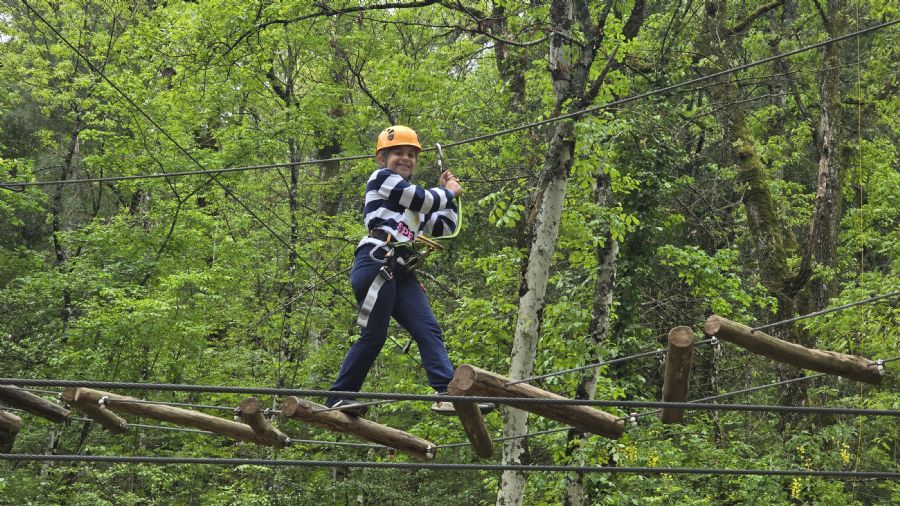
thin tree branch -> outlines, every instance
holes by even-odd
[[[741,32],[749,27],[756,19],[770,11],[784,4],[784,0],[775,0],[766,5],[761,6],[737,24],[727,30],[726,34],[732,34]],[[818,7],[818,0],[815,1]]]
[[[313,13],[288,19],[276,19],[260,23],[240,35],[232,44],[228,45],[222,55],[224,57],[226,56],[246,39],[255,34],[260,32],[273,25],[282,25],[286,26],[292,24],[302,21],[319,17],[327,17],[359,12],[366,11],[415,8],[424,7],[434,4],[439,3],[439,0],[423,0],[416,2],[394,2],[376,5],[370,5],[351,7],[340,9],[333,9],[325,3],[321,3],[312,4],[320,10]]]

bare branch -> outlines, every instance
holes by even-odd
[[[317,3],[313,5],[320,10],[313,13],[288,19],[276,19],[260,23],[240,35],[232,44],[228,45],[222,55],[224,57],[226,56],[246,39],[251,36],[260,32],[273,25],[282,25],[286,26],[292,24],[302,21],[319,17],[329,17],[352,13],[367,11],[395,9],[420,8],[439,3],[439,0],[423,0],[416,2],[394,2],[382,4],[351,7],[340,9],[333,9],[325,3]]]
[[[732,34],[741,32],[749,27],[757,19],[768,12],[784,4],[784,0],[775,0],[766,5],[761,6],[741,21],[729,29],[727,30],[727,34]],[[816,3],[818,7],[818,1],[816,0]]]

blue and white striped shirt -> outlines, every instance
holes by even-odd
[[[428,189],[411,184],[389,168],[380,168],[371,175],[366,186],[364,213],[364,223],[368,230],[383,230],[391,234],[397,242],[412,242],[418,234],[436,237],[450,234],[455,230],[458,220],[457,207],[451,191],[439,187]],[[364,237],[357,247],[367,244],[379,244],[379,240],[369,237]]]

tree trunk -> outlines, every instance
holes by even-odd
[[[544,163],[534,208],[531,213],[534,218],[534,225],[525,228],[532,231],[528,260],[523,270],[518,315],[512,350],[509,376],[512,380],[525,378],[533,372],[550,263],[555,248],[568,176],[574,158],[575,144],[573,119],[556,123]],[[550,6],[551,32],[549,54],[549,67],[555,98],[554,116],[560,114],[566,105],[576,108],[592,103],[598,92],[608,71],[615,65],[615,59],[609,58],[597,78],[591,82],[591,70],[605,33],[606,18],[612,9],[612,1],[607,1],[598,21],[593,18],[587,2],[580,0],[554,0]],[[503,473],[497,498],[497,506],[520,505],[524,497],[525,473],[508,471]],[[528,462],[527,442],[520,438],[510,440],[504,444],[502,462],[511,464]],[[519,410],[508,407],[503,436],[521,435],[527,432],[527,415]],[[644,4],[642,0],[636,0],[623,30],[626,39],[634,38],[643,22]],[[574,43],[571,35],[573,23],[576,18],[586,43]]]
[[[617,257],[620,244],[608,234],[605,243],[597,248],[596,254],[598,261],[598,278],[594,288],[592,320],[589,325],[589,336],[593,344],[590,361],[595,362],[600,360],[600,352],[609,341],[610,317],[617,271]],[[586,504],[586,498],[584,483],[584,472],[566,476],[564,504],[568,506],[580,506]],[[583,372],[579,380],[575,397],[579,399],[594,399],[599,369],[593,368]],[[612,203],[612,196],[610,178],[601,168],[597,176],[596,202],[599,207],[609,207]],[[566,450],[568,458],[578,449],[574,441],[584,437],[573,431],[568,432]]]
[[[746,123],[746,114],[740,99],[740,91],[732,74],[717,79],[716,85],[706,88],[717,118],[724,132],[725,144],[738,170],[738,183],[744,187],[743,201],[762,283],[778,301],[778,310],[774,316],[778,321],[795,315],[795,306],[793,284],[795,280],[788,265],[791,232],[783,226],[770,189],[770,179],[757,151],[754,138]],[[706,4],[703,35],[700,42],[700,49],[712,65],[706,70],[711,73],[729,68],[729,47],[739,45],[739,33],[727,29],[725,0],[709,0]],[[806,401],[806,388],[804,382],[796,382],[782,388],[782,401],[787,405],[804,405]],[[793,342],[799,341],[788,327],[780,326],[772,331],[777,338]],[[800,373],[795,367],[778,365],[779,379],[792,379]]]
[[[818,155],[815,204],[799,275],[800,279],[809,278],[808,295],[799,305],[803,312],[819,310],[827,306],[828,300],[836,294],[836,286],[828,276],[812,276],[816,267],[831,269],[836,266],[838,234],[842,215],[842,203],[841,180],[842,164],[839,154],[839,146],[841,135],[841,113],[840,72],[843,43],[833,43],[824,48],[823,70],[820,75],[820,117],[816,131],[817,151]],[[833,38],[842,34],[846,26],[845,8],[847,3],[843,0],[834,0],[827,3],[828,13],[822,13],[824,27],[829,37]]]

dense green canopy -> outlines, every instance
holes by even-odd
[[[545,294],[535,318],[540,326],[533,375],[660,348],[672,326],[697,328],[713,313],[753,326],[900,290],[900,93],[900,30],[895,26],[571,119],[517,127],[695,79],[900,18],[897,3],[880,0],[684,2],[533,0],[375,2],[43,0],[7,0],[0,8],[0,198],[0,376],[327,389],[358,330],[347,274],[362,226],[363,187],[376,165],[372,158],[317,162],[372,153],[377,133],[392,123],[412,126],[427,149],[441,142],[447,165],[463,180],[463,231],[419,273],[443,329],[451,360],[508,375],[530,251],[545,211],[541,202],[554,177],[567,183]],[[20,463],[0,474],[0,504],[488,504],[496,502],[501,474],[487,471],[434,471]],[[679,426],[644,417],[619,440],[555,432],[526,439],[527,463],[538,464],[898,471],[899,425],[890,417],[804,416],[695,411]],[[806,478],[534,473],[524,489],[524,504],[896,504],[900,498],[897,482]],[[137,428],[116,436],[85,420],[59,425],[18,412],[24,423],[12,451],[26,453],[364,460],[407,459],[376,449],[306,443],[278,451],[201,434]],[[894,297],[777,328],[773,335],[806,346],[877,359],[900,357],[900,308]],[[733,398],[734,402],[898,409],[897,362],[891,362],[878,388],[830,376]],[[653,356],[534,382],[565,397],[660,400],[664,365]],[[732,345],[695,348],[690,392],[694,399],[803,375]],[[365,386],[369,391],[430,393],[415,347],[405,355],[406,331],[395,326]],[[466,441],[457,419],[433,416],[425,402],[397,402],[374,407],[368,418],[442,444]],[[236,407],[241,395],[123,392],[153,400]],[[297,440],[357,441],[287,419],[276,423]],[[433,150],[421,153],[414,182],[433,187],[439,174]],[[474,462],[471,448],[442,449],[437,462]],[[502,435],[506,409],[486,417],[494,438]],[[528,432],[560,428],[559,423],[531,416]],[[115,180],[115,177],[185,172],[201,174]],[[571,154],[568,164],[554,164],[560,148]]]

